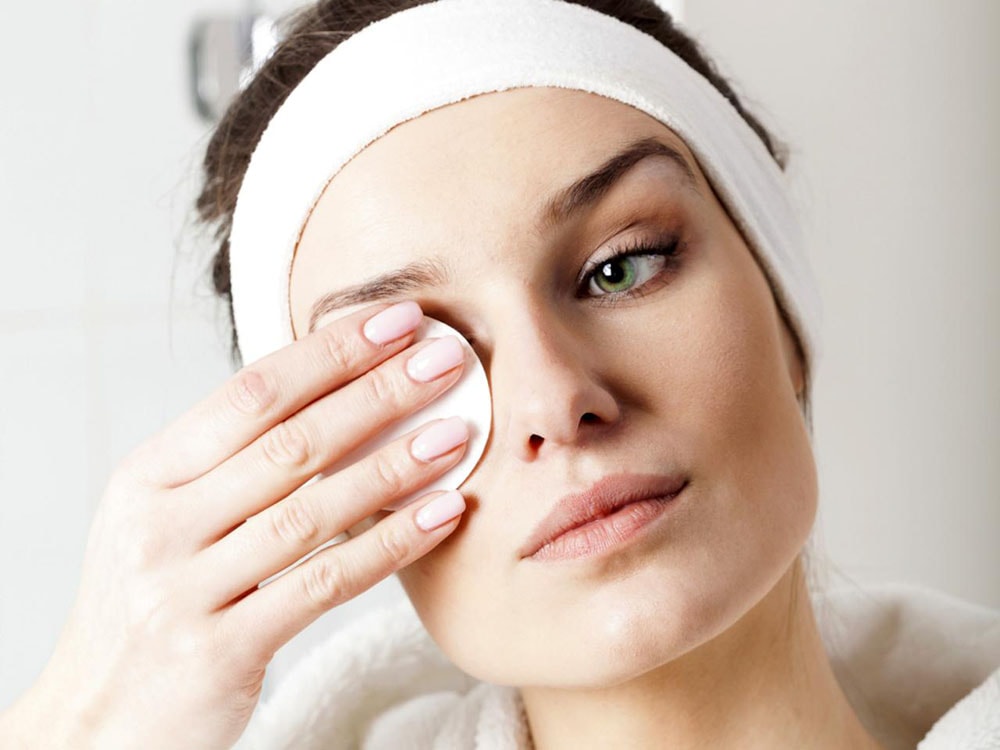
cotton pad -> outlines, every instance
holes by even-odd
[[[463,458],[442,476],[408,495],[386,506],[384,510],[397,510],[432,491],[456,489],[466,480],[478,463],[485,449],[491,426],[492,410],[491,396],[485,370],[480,360],[468,342],[457,330],[438,320],[425,316],[415,333],[415,341],[454,334],[466,353],[464,372],[458,382],[420,410],[404,417],[323,471],[318,477],[327,477],[407,433],[418,429],[434,419],[457,416],[463,418],[468,426],[470,436]]]

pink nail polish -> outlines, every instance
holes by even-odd
[[[451,334],[442,338],[436,339],[430,344],[424,347],[408,360],[406,367],[408,374],[415,380],[422,382],[429,382],[458,366],[464,361],[465,353],[457,338]]]
[[[415,517],[416,524],[425,531],[430,531],[440,526],[454,518],[464,511],[465,507],[464,497],[455,489],[438,496],[418,511]]]
[[[363,331],[366,338],[372,342],[380,345],[388,343],[397,339],[416,329],[419,325],[423,317],[423,313],[418,304],[412,301],[404,301],[388,308],[375,315],[364,324]]]
[[[447,453],[465,442],[469,439],[469,429],[464,420],[458,417],[452,417],[433,424],[422,432],[412,441],[410,449],[413,456],[418,459],[427,462]]]

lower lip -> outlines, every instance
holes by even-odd
[[[592,521],[564,533],[532,554],[529,559],[542,561],[561,560],[598,555],[621,546],[633,539],[649,524],[664,513],[687,486],[686,482],[682,488],[672,495],[639,501],[626,505],[609,515]]]

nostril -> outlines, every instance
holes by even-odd
[[[542,437],[536,434],[532,434],[528,441],[530,445],[533,449],[537,449],[543,441]]]
[[[588,412],[583,415],[581,419],[582,423],[591,423],[599,421],[599,417],[592,413]]]

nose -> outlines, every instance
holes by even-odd
[[[502,328],[495,328],[489,370],[494,402],[494,426],[505,431],[504,437],[516,457],[525,462],[537,460],[541,455],[567,446],[583,444],[620,421],[620,408],[615,397],[600,377],[600,356],[595,356],[594,344],[588,341],[565,320],[539,308],[522,306],[519,312],[504,311]]]

